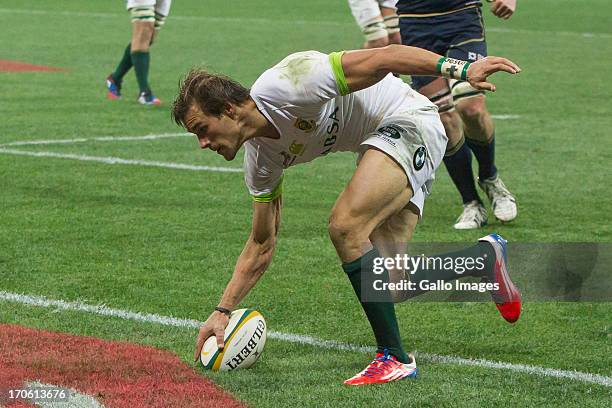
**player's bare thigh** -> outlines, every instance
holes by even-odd
[[[329,226],[329,232],[339,256],[343,262],[350,262],[360,257],[364,251],[371,249],[370,236],[374,230],[390,218],[399,213],[406,207],[413,195],[413,190],[403,169],[388,155],[374,148],[370,148],[364,154],[352,178],[337,200],[330,217]]]

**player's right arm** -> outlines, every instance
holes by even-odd
[[[275,249],[277,236],[280,224],[280,218],[282,203],[282,196],[279,196],[268,202],[254,202],[252,228],[250,235],[238,259],[232,276],[224,291],[218,306],[232,311],[248,293],[270,265]],[[194,361],[197,361],[204,343],[210,336],[215,335],[217,340],[217,344],[220,349],[224,346],[224,332],[230,318],[225,314],[214,310],[201,327],[197,338],[194,356]]]
[[[513,74],[520,72],[520,68],[510,60],[500,57],[487,57],[472,63],[446,58],[427,50],[414,47],[399,45],[390,45],[382,48],[362,50],[357,50],[331,54],[330,59],[337,83],[343,94],[356,91],[370,87],[381,80],[390,73],[396,73],[410,75],[444,76],[467,81],[477,89],[495,91],[495,86],[486,79],[495,72],[502,71]]]

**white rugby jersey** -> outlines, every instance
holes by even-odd
[[[370,133],[375,131],[383,118],[395,114],[423,109],[435,109],[434,105],[425,97],[414,91],[400,79],[390,74],[373,86],[350,94],[342,69],[341,60],[342,53],[323,54],[314,50],[292,54],[262,74],[253,85],[250,94],[260,111],[273,125],[280,135],[280,139],[256,138],[245,141],[244,171],[246,184],[255,201],[267,202],[277,197],[282,192],[282,175],[284,169],[338,151],[348,151],[357,152],[361,143]]]

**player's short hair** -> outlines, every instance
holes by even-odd
[[[237,82],[227,76],[211,73],[203,69],[193,69],[180,81],[179,88],[179,92],[172,106],[172,116],[174,121],[181,126],[185,126],[184,120],[187,113],[194,104],[204,113],[218,117],[223,113],[227,104],[230,103],[237,105],[244,103],[249,97],[249,90]]]

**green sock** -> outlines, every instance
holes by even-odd
[[[393,302],[390,299],[386,302],[363,302],[361,286],[362,272],[372,275],[373,259],[379,256],[377,250],[373,249],[356,260],[348,263],[343,263],[342,266],[349,279],[374,332],[377,344],[377,351],[382,353],[386,349],[401,362],[408,363],[410,360],[403,348]]]
[[[150,60],[150,56],[149,52],[137,51],[131,53],[131,58],[135,71],[140,91],[141,92],[150,92],[150,89],[148,81],[148,77]]]
[[[430,282],[442,281],[446,282],[465,277],[482,277],[491,269],[495,260],[495,252],[491,244],[484,242],[479,242],[471,247],[458,251],[434,256],[429,258],[437,258],[445,261],[441,263],[437,263],[433,262],[428,268],[421,267],[415,270],[414,274],[408,274],[408,279],[416,284],[416,289],[408,292],[410,298],[417,296],[428,291],[420,288],[419,282],[426,280]],[[482,263],[465,263],[464,259],[475,259],[482,258]],[[450,259],[455,268],[444,268],[443,264],[450,263]],[[461,273],[458,273],[457,265],[462,265]]]
[[[123,57],[122,58],[115,70],[111,75],[116,84],[120,86],[124,76],[131,68],[133,66],[131,54],[131,43],[129,43],[124,51]]]

